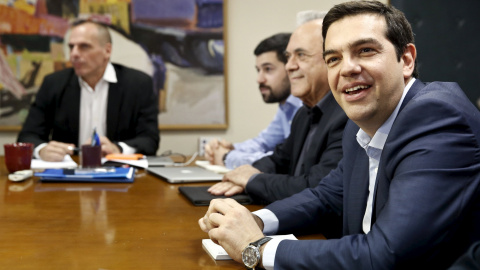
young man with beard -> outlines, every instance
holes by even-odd
[[[228,168],[232,169],[245,164],[251,164],[255,161],[267,155],[271,154],[275,146],[283,142],[290,135],[290,125],[293,118],[298,109],[302,106],[301,100],[291,95],[290,94],[290,84],[287,73],[285,69],[286,58],[284,52],[290,37],[291,33],[280,33],[265,39],[258,44],[254,51],[256,58],[257,81],[261,95],[265,103],[279,103],[279,108],[272,122],[256,137],[240,143],[233,144],[225,140],[219,141],[215,139],[210,141],[205,147],[205,157],[213,164],[220,165],[224,165]]]

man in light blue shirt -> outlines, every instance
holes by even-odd
[[[267,38],[260,42],[254,51],[256,58],[257,80],[262,97],[266,103],[279,103],[279,108],[272,122],[256,137],[240,143],[233,144],[224,140],[220,141],[215,139],[210,141],[205,147],[205,156],[212,164],[219,165],[225,165],[228,169],[233,169],[241,165],[250,164],[263,157],[271,154],[276,145],[281,143],[289,136],[291,122],[296,112],[303,104],[299,98],[290,95],[290,84],[285,67],[287,60],[284,53],[290,37],[290,33],[280,33]]]

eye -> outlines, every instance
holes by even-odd
[[[306,59],[307,56],[308,55],[302,52],[298,52],[297,54],[297,58],[302,61]]]
[[[284,55],[288,62],[289,59],[290,61],[291,55],[291,54],[286,52],[285,51]]]
[[[273,70],[271,67],[266,67],[265,66],[264,71],[268,73],[269,72]]]
[[[339,60],[339,58],[334,56],[333,56],[326,58],[325,61],[328,67],[334,66]]]
[[[360,54],[365,54],[369,55],[370,54],[375,53],[375,50],[369,47],[364,47],[366,48],[361,48],[360,50]]]

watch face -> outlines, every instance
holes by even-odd
[[[252,268],[255,267],[258,263],[259,257],[260,259],[260,254],[258,248],[255,247],[250,245],[251,246],[246,247],[244,251],[242,253],[242,259],[246,267]]]

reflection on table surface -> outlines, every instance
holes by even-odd
[[[169,184],[139,169],[133,184],[51,183],[40,183],[36,177],[17,183],[7,181],[7,172],[2,156],[0,162],[0,261],[3,269],[245,269],[241,264],[231,261],[213,261],[202,248],[201,240],[209,236],[200,230],[197,224],[198,219],[205,214],[207,207],[194,206],[178,192],[179,185]],[[247,207],[252,211],[262,208],[256,204]],[[212,183],[198,183],[189,185],[212,185]]]

